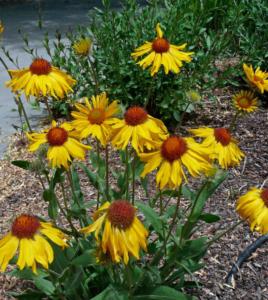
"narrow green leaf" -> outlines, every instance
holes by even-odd
[[[33,281],[34,281],[35,286],[47,295],[50,296],[54,293],[55,289],[55,287],[52,282],[43,278],[39,277],[35,277]]]
[[[26,170],[29,170],[30,168],[31,163],[27,161],[23,160],[17,160],[10,162],[14,165]]]
[[[220,220],[220,217],[217,215],[212,214],[208,213],[204,213],[206,214],[201,214],[199,218],[201,220],[206,222],[207,223],[212,223],[216,222]]]
[[[148,223],[152,225],[155,231],[161,235],[162,237],[162,225],[159,216],[151,207],[143,203],[139,202],[136,204],[141,211],[142,211],[145,216],[145,223]]]

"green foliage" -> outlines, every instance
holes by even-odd
[[[180,122],[184,111],[190,112],[195,109],[187,97],[187,92],[191,89],[198,89],[203,95],[210,88],[222,87],[230,84],[237,85],[237,79],[242,75],[241,64],[245,62],[266,67],[267,59],[268,34],[266,29],[268,22],[268,6],[265,0],[252,2],[248,0],[238,1],[231,0],[225,1],[170,0],[160,1],[150,1],[144,6],[139,5],[136,0],[124,0],[120,9],[114,10],[110,8],[110,1],[104,1],[103,9],[96,8],[90,15],[91,21],[88,28],[79,28],[77,33],[68,33],[69,45],[65,45],[60,34],[56,34],[55,50],[51,52],[47,37],[44,43],[54,65],[65,69],[77,79],[75,90],[74,100],[103,91],[107,91],[111,99],[118,99],[127,106],[132,105],[146,105],[148,111],[168,123]],[[155,37],[155,26],[159,21],[162,25],[165,36],[172,44],[179,45],[188,43],[188,51],[195,51],[193,61],[183,66],[181,72],[177,75],[170,73],[166,76],[162,70],[152,78],[147,70],[142,70],[131,57],[132,50],[148,41],[152,41]],[[77,38],[89,36],[94,40],[93,56],[89,59],[76,56],[71,46]],[[66,113],[71,103],[55,102],[54,109]],[[228,59],[237,58],[233,63]]]

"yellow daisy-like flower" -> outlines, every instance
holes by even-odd
[[[101,248],[104,254],[106,254],[110,256],[113,262],[119,263],[123,259],[124,263],[128,265],[129,258],[129,254],[138,259],[140,258],[139,252],[141,247],[145,251],[147,251],[147,240],[148,232],[143,225],[135,215],[136,210],[128,201],[122,200],[117,200],[111,203],[106,202],[98,209],[94,216],[94,223],[82,229],[81,232],[85,234],[89,234],[95,231],[95,237],[100,243]],[[101,231],[101,241],[98,239]]]
[[[50,129],[46,129],[41,133],[28,133],[27,136],[31,143],[28,150],[33,152],[37,150],[41,145],[46,144],[48,145],[47,158],[51,163],[52,168],[60,168],[62,165],[65,169],[69,169],[69,164],[72,160],[72,158],[85,159],[86,150],[91,149],[91,147],[83,144],[78,141],[79,133],[73,130],[73,126],[67,123],[63,123],[58,126],[56,122],[52,120],[52,125]]]
[[[134,149],[138,152],[143,150],[145,146],[149,150],[155,147],[155,142],[160,139],[165,138],[167,134],[167,130],[165,126],[161,120],[154,118],[147,113],[144,109],[138,106],[131,107],[125,112],[123,120],[118,119],[111,125],[114,130],[114,135],[112,141],[112,145],[118,149],[124,150],[127,146],[130,141]]]
[[[0,21],[0,34],[2,34],[4,30],[4,27],[2,21]]]
[[[268,234],[268,188],[262,189],[257,188],[253,187],[244,195],[239,198],[237,204],[236,209],[239,214],[243,219],[248,220],[252,232],[254,229],[262,234]]]
[[[144,69],[152,65],[151,70],[151,76],[158,72],[162,64],[166,75],[171,71],[175,73],[179,73],[184,61],[185,62],[190,62],[192,59],[191,55],[195,52],[187,52],[181,51],[186,48],[186,43],[179,46],[171,45],[167,39],[163,37],[163,33],[160,27],[159,22],[156,26],[156,30],[157,36],[153,42],[147,42],[143,45],[134,50],[134,51],[131,55],[135,60],[139,57],[146,54],[147,56],[137,63]]]
[[[54,228],[51,223],[41,222],[37,217],[25,214],[23,214],[16,218],[12,224],[11,231],[0,240],[0,270],[4,272],[9,262],[15,255],[19,248],[19,255],[16,263],[21,271],[26,267],[32,267],[32,271],[36,273],[37,263],[41,264],[44,268],[48,269],[48,265],[53,261],[54,257],[53,249],[47,239],[51,240],[54,243],[64,248],[67,247],[65,234],[58,229]]]
[[[12,92],[19,92],[23,91],[27,97],[32,96],[38,97],[51,96],[55,98],[63,98],[68,92],[73,92],[72,87],[76,82],[72,77],[68,75],[64,72],[53,66],[46,60],[41,58],[36,58],[29,67],[18,70],[8,70],[11,77],[10,81],[6,82],[6,86],[11,88]]]
[[[156,175],[156,182],[161,190],[167,186],[170,188],[175,188],[181,185],[183,179],[187,182],[187,177],[184,170],[185,167],[192,177],[196,177],[202,173],[206,173],[211,169],[211,165],[208,159],[209,151],[208,151],[197,143],[191,138],[184,138],[176,135],[167,137],[164,141],[158,143],[158,146],[156,151],[149,153],[138,153],[142,161],[146,162],[144,169],[141,175],[143,177],[157,168],[159,169]]]
[[[92,43],[91,39],[87,38],[83,38],[85,39],[80,39],[80,40],[74,43],[73,48],[76,54],[79,55],[84,56],[88,56],[91,50]]]
[[[255,96],[253,92],[243,90],[233,96],[233,103],[236,109],[242,112],[249,113],[254,112],[258,107],[258,98],[256,97]]]
[[[252,66],[253,65],[248,66],[245,64],[243,64],[243,68],[246,75],[248,81],[250,85],[256,88],[257,88],[263,95],[264,91],[268,91],[268,72],[264,72],[260,70],[260,67],[257,68],[255,72]]]
[[[210,158],[218,161],[220,166],[225,169],[232,166],[240,164],[241,159],[246,155],[242,152],[237,145],[237,141],[232,137],[228,129],[224,128],[212,128],[204,127],[206,128],[192,129],[188,130],[198,137],[204,138],[202,144],[205,148],[210,149]]]
[[[90,103],[86,97],[85,102],[86,105],[78,104],[75,105],[78,111],[74,111],[70,114],[76,119],[72,123],[75,129],[81,133],[81,138],[85,138],[90,135],[99,140],[104,147],[109,141],[111,137],[112,130],[111,125],[116,119],[112,118],[120,111],[117,101],[113,101],[109,106],[108,99],[105,92],[101,94],[92,97],[92,103]]]

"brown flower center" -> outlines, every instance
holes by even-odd
[[[96,109],[92,109],[88,115],[88,120],[89,120],[91,124],[98,124],[98,125],[102,124],[105,119],[105,111],[103,109],[95,108]]]
[[[178,136],[171,136],[164,141],[161,147],[161,153],[164,158],[171,162],[180,158],[187,150],[187,145],[184,139]]]
[[[227,146],[230,143],[231,139],[231,135],[228,129],[224,128],[218,128],[214,129],[214,134],[216,141],[221,143],[223,146]]]
[[[50,73],[52,69],[51,65],[47,60],[40,58],[38,58],[34,60],[30,66],[30,72],[31,70],[32,74],[41,75],[46,75]]]
[[[256,75],[254,75],[253,80],[256,82],[261,82],[259,83],[264,84],[264,82],[263,78],[260,77]]]
[[[50,145],[53,146],[60,146],[64,144],[68,138],[68,133],[65,129],[58,127],[54,127],[49,130],[47,134],[47,139]]]
[[[152,44],[152,49],[157,53],[164,53],[168,51],[170,46],[169,42],[164,38],[158,38],[154,40]]]
[[[34,234],[36,233],[40,226],[40,222],[39,222],[38,218],[30,215],[23,214],[15,219],[12,225],[12,227],[11,231],[13,235],[20,239],[23,238],[33,238]]]
[[[252,101],[250,99],[243,97],[237,100],[238,104],[241,108],[247,108],[251,106]]]
[[[114,226],[120,229],[127,229],[132,223],[134,219],[135,215],[135,209],[128,201],[124,200],[115,200],[110,206],[108,210],[108,218],[113,226]]]
[[[266,206],[268,207],[268,188],[264,188],[266,189],[263,189],[260,195]]]
[[[147,116],[148,116],[147,112],[142,108],[138,106],[132,106],[134,107],[130,107],[125,113],[124,116],[125,122],[129,125],[134,126],[142,124],[147,120]]]

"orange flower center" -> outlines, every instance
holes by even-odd
[[[146,111],[142,108],[138,106],[132,106],[134,107],[130,107],[125,113],[124,116],[125,122],[129,125],[134,126],[142,124],[147,120],[148,115]]]
[[[135,209],[128,201],[124,200],[115,200],[110,206],[108,210],[108,218],[112,225],[120,229],[127,229],[132,223],[134,219],[135,215]]]
[[[30,66],[30,72],[31,70],[32,74],[41,75],[46,75],[50,73],[52,69],[51,65],[47,60],[40,58],[38,58],[34,60]]]
[[[164,38],[158,38],[154,40],[152,44],[152,49],[157,53],[164,53],[168,51],[170,46],[169,42]]]
[[[47,134],[47,139],[50,145],[53,146],[60,146],[64,144],[68,138],[68,133],[65,129],[58,127],[54,127],[49,130]]]
[[[105,119],[105,111],[103,109],[95,108],[96,109],[92,109],[88,115],[88,120],[89,120],[91,124],[98,124],[98,125],[102,124]]]
[[[33,238],[33,237],[39,228],[40,227],[40,223],[37,217],[36,217],[29,215],[23,214],[15,219],[12,225],[12,227],[11,231],[13,235],[20,239],[23,238]]]
[[[261,82],[259,83],[264,84],[264,82],[263,78],[260,77],[256,75],[254,75],[253,80],[256,82]]]
[[[262,190],[261,195],[260,195],[262,199],[265,203],[265,204],[268,208],[268,188],[266,188]]]
[[[220,143],[224,146],[226,146],[230,143],[231,139],[231,135],[228,129],[224,128],[218,128],[214,129],[214,134],[216,141]]]
[[[171,162],[180,158],[187,150],[187,145],[184,139],[178,136],[171,136],[164,141],[161,147],[161,153],[164,158]]]
[[[247,108],[251,106],[252,101],[250,99],[243,97],[237,100],[238,104],[241,108]]]

